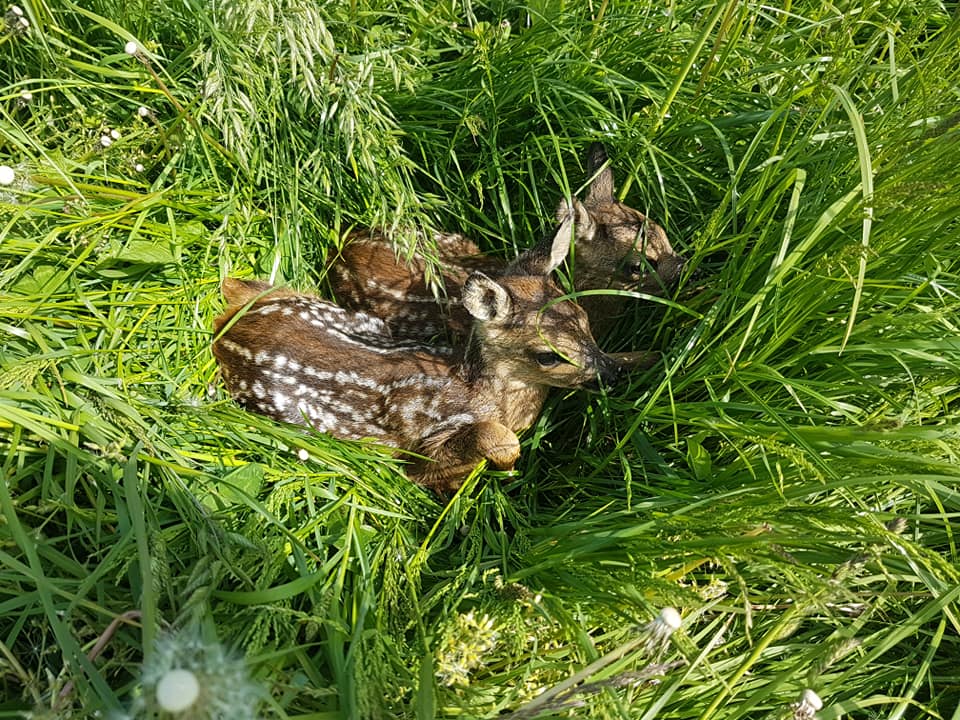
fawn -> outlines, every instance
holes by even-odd
[[[360,312],[345,310],[315,297],[270,288],[268,284],[228,279],[222,285],[229,307],[215,322],[213,350],[229,392],[245,408],[280,420],[311,425],[318,430],[345,439],[370,438],[422,456],[407,468],[412,480],[444,494],[456,490],[479,460],[486,459],[499,469],[512,468],[520,453],[517,432],[532,424],[539,413],[549,387],[581,388],[613,383],[621,366],[596,346],[584,310],[563,296],[550,274],[568,254],[573,220],[568,216],[554,235],[521,255],[494,279],[477,271],[462,282],[462,304],[474,322],[463,353],[396,341],[384,321]]]
[[[443,274],[441,288],[436,287],[425,278],[426,263],[422,257],[414,257],[408,264],[398,260],[391,244],[376,230],[354,232],[341,252],[328,267],[334,293],[341,305],[383,317],[396,336],[425,341],[438,336],[456,344],[466,336],[472,318],[459,301],[463,284],[473,270],[495,275],[504,266],[499,258],[483,256],[475,243],[459,234],[440,234],[434,237]],[[587,172],[592,178],[585,201],[572,198],[576,232],[574,285],[578,291],[596,289],[635,290],[659,295],[679,278],[684,261],[673,249],[663,228],[638,211],[615,199],[613,175],[602,143],[593,144],[587,156]],[[598,295],[581,298],[597,336],[604,334],[625,307],[627,298],[615,295]],[[562,200],[557,210],[558,222],[572,211]],[[437,300],[440,289],[446,292],[446,298]]]

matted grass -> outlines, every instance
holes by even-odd
[[[189,664],[210,688],[187,717],[390,718],[394,717],[803,718],[812,714],[810,690],[823,700],[817,717],[960,718],[960,572],[954,526],[960,510],[958,275],[960,262],[960,23],[953,3],[760,3],[528,2],[200,2],[139,4],[56,0],[7,11],[0,47],[0,161],[16,175],[0,196],[0,717],[161,717],[153,687],[166,668]],[[417,228],[466,232],[491,252],[510,256],[545,232],[559,198],[584,186],[583,154],[596,139],[607,143],[622,198],[660,221],[689,263],[675,296],[640,301],[604,345],[662,351],[663,362],[605,395],[555,394],[525,439],[523,459],[512,474],[480,470],[447,506],[411,483],[384,449],[305,433],[238,410],[220,388],[209,346],[220,278],[231,272],[323,290],[323,262],[352,227],[386,226],[403,254],[414,249]],[[684,624],[674,634],[658,615],[664,606],[680,609]]]

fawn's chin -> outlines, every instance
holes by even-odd
[[[600,392],[604,386],[597,379],[590,381],[586,382],[580,385],[578,389],[585,390],[591,392]]]
[[[591,392],[597,392],[608,391],[612,389],[616,383],[615,381],[594,377],[593,379],[583,382],[575,387],[578,389],[585,390]]]

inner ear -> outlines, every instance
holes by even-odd
[[[568,209],[556,231],[534,246],[523,253],[511,263],[507,270],[508,274],[543,275],[548,275],[561,264],[569,252],[574,224],[574,213]]]
[[[510,297],[506,290],[498,283],[482,273],[476,272],[468,277],[463,286],[462,295],[462,301],[465,308],[475,319],[486,322],[497,323],[505,322],[511,313],[512,303]]]
[[[590,244],[597,232],[597,225],[586,206],[574,195],[569,204],[565,198],[561,199],[555,214],[558,222],[562,222],[570,213],[572,206],[575,226],[575,237],[577,242]]]

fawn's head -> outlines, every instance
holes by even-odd
[[[663,228],[639,211],[619,201],[615,196],[613,174],[607,162],[606,152],[602,144],[596,143],[590,147],[587,163],[588,174],[593,177],[585,201],[571,198],[576,220],[576,281],[579,289],[607,288],[644,291],[653,294],[663,294],[679,277],[684,261],[673,249]],[[563,200],[557,210],[558,219],[571,211]]]
[[[481,352],[484,369],[500,377],[538,385],[560,387],[594,387],[615,382],[620,372],[620,365],[600,350],[593,338],[585,311],[570,299],[563,299],[563,294],[551,277],[551,273],[565,258],[570,246],[573,217],[568,215],[553,236],[522,254],[495,280],[479,272],[472,273],[464,283],[462,295],[463,305],[474,319],[475,340],[471,344],[471,352]]]

